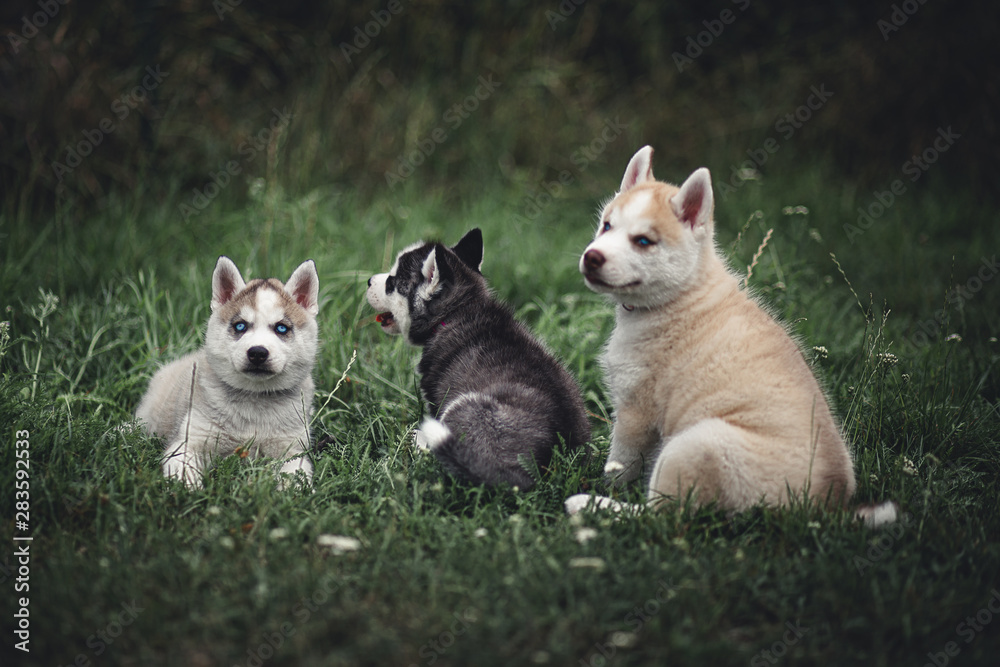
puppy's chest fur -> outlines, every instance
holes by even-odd
[[[289,442],[298,439],[308,441],[307,424],[314,387],[310,378],[298,386],[284,391],[254,393],[226,387],[215,387],[203,393],[202,400],[196,404],[204,428],[209,428],[230,442],[238,445],[250,441],[264,449],[274,446],[284,449]]]
[[[606,381],[613,403],[616,407],[628,403],[635,402],[636,397],[643,396],[648,400],[654,393],[656,379],[650,357],[650,337],[656,337],[650,326],[636,321],[629,314],[628,318],[619,317],[601,359]]]
[[[275,455],[286,451],[289,444],[296,441],[308,442],[307,424],[311,409],[311,399],[314,387],[310,377],[294,388],[273,392],[253,392],[233,388],[222,382],[211,365],[210,357],[202,350],[178,362],[177,379],[173,408],[174,418],[166,417],[157,430],[170,441],[187,436],[191,441],[203,441],[222,453],[250,443],[264,455]],[[190,392],[190,382],[194,363],[199,364],[193,397]]]

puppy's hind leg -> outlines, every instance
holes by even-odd
[[[683,501],[693,489],[693,501],[700,506],[717,500],[722,508],[735,510],[744,509],[759,500],[760,488],[747,480],[748,444],[746,432],[719,419],[707,419],[685,430],[668,440],[658,456],[649,482],[647,502],[652,506],[660,505],[668,496]]]
[[[486,394],[470,393],[459,398],[446,408],[440,419],[426,418],[415,437],[417,446],[428,448],[450,473],[473,482],[490,485],[507,484],[526,490],[534,486],[535,480],[529,472],[533,456],[539,466],[547,463],[546,450],[555,439],[555,435],[540,421],[531,409],[521,409]],[[540,454],[545,460],[536,460]]]

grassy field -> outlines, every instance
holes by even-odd
[[[717,198],[718,243],[737,267],[749,266],[770,229],[750,282],[796,332],[825,382],[854,450],[859,501],[898,499],[904,520],[879,534],[863,529],[846,514],[801,505],[782,511],[759,508],[734,517],[708,509],[644,513],[614,521],[600,514],[565,517],[561,502],[581,490],[605,491],[599,477],[608,444],[610,406],[595,359],[612,326],[611,308],[583,286],[575,265],[593,230],[595,204],[615,188],[623,165],[612,165],[603,188],[568,187],[551,204],[516,186],[483,187],[466,197],[408,182],[392,194],[366,202],[336,188],[291,198],[272,187],[238,210],[223,199],[185,221],[177,209],[190,195],[146,207],[139,192],[81,220],[69,209],[43,221],[4,217],[0,355],[0,476],[7,535],[16,537],[15,502],[28,502],[31,542],[9,542],[2,557],[4,652],[23,665],[700,665],[993,664],[1000,647],[1000,509],[998,505],[1000,280],[988,268],[1000,241],[995,210],[928,177],[856,237],[843,228],[871,198],[855,193],[842,176],[809,164]],[[381,334],[364,299],[365,281],[408,243],[431,236],[452,242],[473,225],[485,231],[485,276],[578,376],[594,420],[593,456],[562,457],[532,492],[489,491],[451,482],[434,461],[411,450],[411,430],[423,413],[414,370],[419,351]],[[331,435],[333,444],[315,455],[315,488],[280,491],[265,465],[232,458],[222,461],[198,492],[162,478],[159,444],[138,433],[131,414],[156,367],[200,345],[215,259],[229,255],[247,276],[287,276],[305,257],[317,260],[322,297],[314,438]],[[21,596],[29,599],[30,654],[12,649]],[[30,500],[14,499],[19,451],[29,451]],[[31,545],[26,578],[13,551]],[[677,181],[687,176],[657,163],[657,176]],[[709,163],[716,175],[727,174],[728,162]],[[31,590],[14,592],[20,576]]]

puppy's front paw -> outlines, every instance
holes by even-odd
[[[636,479],[640,476],[642,466],[642,462],[640,458],[636,458],[629,461],[618,460],[609,458],[604,469],[604,475],[607,482],[615,487],[621,487]]]
[[[175,455],[167,457],[163,464],[163,472],[165,476],[180,480],[190,489],[198,489],[202,488],[201,471],[185,461],[183,456]]]
[[[278,488],[283,491],[298,485],[307,488],[311,486],[313,471],[313,467],[311,462],[306,456],[302,456],[285,461],[278,472]]]

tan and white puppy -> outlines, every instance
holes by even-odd
[[[667,498],[685,499],[690,492],[698,505],[716,500],[722,509],[740,511],[760,502],[777,506],[789,502],[789,493],[839,505],[852,496],[855,486],[852,460],[824,394],[797,344],[740,284],[716,250],[713,231],[713,193],[708,169],[698,169],[679,187],[653,179],[650,146],[639,149],[627,167],[619,193],[603,208],[596,237],[581,256],[580,269],[589,288],[616,301],[616,326],[608,342],[602,362],[615,413],[606,473],[616,485],[648,475],[648,502],[655,506]],[[567,510],[577,512],[591,502],[589,494],[567,499]],[[599,497],[596,505],[620,508],[616,502]]]
[[[311,259],[299,265],[285,285],[275,279],[255,279],[246,284],[234,263],[225,256],[219,258],[213,275],[211,312],[203,348],[163,367],[154,376],[135,414],[147,431],[166,440],[163,474],[183,480],[188,486],[201,487],[203,473],[213,458],[229,455],[244,447],[249,455],[281,459],[280,473],[294,474],[301,471],[309,481],[312,475],[312,463],[305,454],[310,442],[309,426],[314,390],[312,372],[318,347],[318,275]]]

